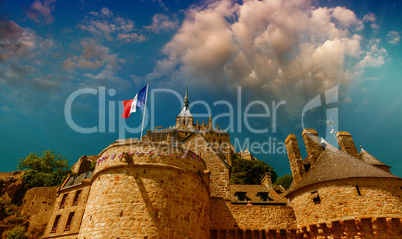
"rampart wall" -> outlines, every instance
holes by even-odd
[[[179,148],[170,149],[143,145],[122,145],[110,147],[100,153],[100,158],[110,155],[98,164],[91,180],[92,185],[80,232],[79,238],[204,238],[209,238],[209,197],[208,174],[203,173],[206,168],[204,162],[190,152],[186,153]],[[116,154],[112,160],[111,154]],[[124,151],[120,158],[118,156]]]

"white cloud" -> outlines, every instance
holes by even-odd
[[[386,59],[388,55],[386,50],[378,44],[381,42],[377,39],[371,46],[369,50],[366,54],[364,58],[356,65],[361,68],[370,67],[378,67],[384,64]]]
[[[52,13],[55,9],[55,4],[56,0],[45,0],[42,2],[39,0],[35,0],[26,13],[27,17],[36,21],[37,22],[43,22],[48,24],[52,22],[53,22],[54,19]]]
[[[275,97],[307,98],[323,92],[337,84],[349,82],[355,75],[353,66],[367,56],[372,57],[361,63],[361,67],[373,66],[383,64],[387,52],[377,44],[377,54],[371,49],[367,52],[361,47],[362,35],[362,20],[357,18],[354,12],[343,7],[328,8],[324,7],[314,7],[308,0],[288,1],[262,1],[250,0],[239,4],[223,0],[202,6],[197,6],[187,11],[185,20],[174,37],[163,49],[166,58],[158,61],[154,71],[146,76],[147,80],[167,77],[171,82],[192,79],[212,89],[227,89],[231,87],[242,86],[257,89],[265,89],[264,94]]]
[[[400,34],[398,32],[394,31],[390,31],[387,35],[386,38],[388,43],[389,43],[393,45],[398,45],[400,41]]]
[[[99,44],[99,42],[93,39],[84,39],[80,42],[82,50],[82,54],[81,55],[68,58],[63,62],[63,68],[68,70],[76,68],[85,69],[97,69],[104,66],[105,64],[109,65],[113,69],[119,69],[117,62],[119,60],[116,55],[110,54],[108,48]]]
[[[176,29],[178,26],[178,20],[174,18],[172,19],[169,18],[169,16],[162,14],[155,14],[152,19],[152,24],[150,25],[145,27],[145,28],[157,33],[161,31],[166,31]]]
[[[27,56],[29,52],[31,52],[38,48],[40,43],[36,33],[28,29],[24,29],[19,26],[14,22],[10,20],[0,18],[0,62],[4,62],[17,57]]]
[[[371,22],[370,27],[371,25],[371,28],[375,29],[379,29],[379,27],[376,23],[377,17],[374,13],[369,12],[363,17],[363,21],[366,22]]]
[[[351,97],[345,97],[344,100],[346,103],[350,103],[354,101],[353,100]]]
[[[89,32],[95,36],[101,39],[106,39],[110,41],[120,40],[124,42],[140,42],[146,40],[145,36],[137,32],[134,26],[134,22],[132,20],[119,17],[120,16],[113,17],[115,14],[107,8],[103,7],[100,12],[91,11],[82,23],[76,26],[81,29]]]
[[[362,21],[357,18],[355,13],[352,11],[344,7],[339,7],[339,6],[335,8],[333,12],[333,16],[336,20],[340,22],[340,24],[344,27],[348,27],[354,25],[356,25],[360,30],[362,27]]]
[[[146,40],[145,36],[144,35],[140,35],[136,33],[122,33],[124,34],[119,33],[117,37],[117,39],[122,40],[125,42],[141,42]]]

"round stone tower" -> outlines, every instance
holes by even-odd
[[[122,140],[110,145],[100,153],[96,168],[91,179],[92,184],[85,212],[82,221],[79,238],[205,238],[209,238],[209,175],[204,162],[199,156],[168,144],[140,142],[132,140]]]
[[[294,182],[286,196],[295,213],[299,235],[304,238],[326,238],[330,236],[334,238],[399,238],[402,234],[400,230],[402,226],[402,179],[381,168],[372,165],[365,162],[360,154],[352,151],[355,147],[351,140],[350,134],[342,133],[343,138],[338,140],[341,147],[345,145],[344,150],[339,150],[323,140],[317,142],[318,134],[311,130],[302,133],[309,155],[302,161],[295,136],[291,135],[286,139],[286,144],[293,174]],[[319,145],[313,149],[314,144]]]

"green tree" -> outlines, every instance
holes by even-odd
[[[70,172],[68,165],[68,160],[64,156],[60,155],[53,151],[47,150],[42,152],[40,156],[36,153],[31,153],[25,158],[19,160],[17,168],[20,170],[25,170],[23,177],[23,180],[28,184],[30,188],[35,187],[60,186],[63,182],[66,177]]]
[[[290,189],[289,188],[293,180],[292,174],[287,174],[283,175],[284,176],[278,178],[276,182],[275,181],[274,185],[280,185],[286,189]]]
[[[271,172],[272,181],[275,182],[277,177],[277,174],[273,168],[264,162],[259,160],[249,160],[242,158],[234,158],[232,165],[232,169],[230,181],[231,184],[239,184],[244,185],[261,184],[260,179],[265,172]]]
[[[6,235],[6,239],[25,239],[26,237],[26,232],[24,227],[22,226],[17,225],[11,230],[5,233]]]

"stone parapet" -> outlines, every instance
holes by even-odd
[[[249,205],[243,205],[233,204],[229,201],[218,198],[210,198],[210,205],[211,230],[240,230],[244,231],[251,230],[261,231],[280,230],[296,230],[296,219],[292,208],[288,206]]]
[[[309,186],[292,193],[289,197],[290,204],[294,209],[297,221],[298,228],[323,223],[368,217],[375,217],[402,218],[402,179],[396,178],[352,178],[349,179],[327,182]]]
[[[127,141],[125,142],[112,144],[101,152],[98,157],[99,157],[95,168],[94,174],[102,170],[112,166],[121,165],[146,164],[162,164],[175,166],[191,172],[200,174],[202,172],[206,169],[206,165],[203,159],[198,155],[190,151],[185,150],[180,147],[173,146],[169,144],[157,142],[133,142]]]

